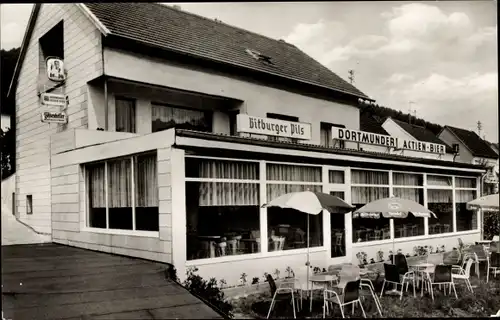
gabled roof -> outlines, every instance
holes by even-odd
[[[166,50],[243,68],[289,79],[344,93],[355,97],[368,98],[365,94],[293,45],[280,40],[273,39],[220,22],[160,4],[143,2],[139,3],[101,3],[93,2],[84,5],[109,32],[109,35],[136,41],[140,44],[157,47]],[[264,57],[258,60],[255,55]],[[265,62],[270,59],[271,63]]]
[[[360,130],[362,131],[374,133],[384,135],[389,135],[386,130],[382,127],[382,125],[372,114],[365,112],[361,112],[360,117]]]
[[[498,158],[498,154],[491,148],[489,144],[478,136],[475,132],[463,129],[450,126],[445,126],[443,130],[448,129],[458,140],[462,142],[475,158],[476,157],[492,158],[494,159]]]
[[[445,145],[446,151],[448,153],[453,153],[452,148],[446,143],[440,139],[429,130],[425,128],[420,126],[414,125],[398,120],[390,118],[398,125],[405,131],[415,138],[415,139],[420,141],[438,144]]]

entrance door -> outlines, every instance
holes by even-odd
[[[346,262],[346,258],[350,256],[350,249],[349,233],[347,223],[351,221],[346,214],[330,214],[330,258],[332,259],[332,263],[339,263]],[[329,167],[328,170],[329,181],[325,192],[345,200],[349,194],[345,182],[345,169],[337,167]]]

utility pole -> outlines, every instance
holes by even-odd
[[[479,137],[481,137],[482,124],[481,121],[478,121],[477,124],[477,128]]]

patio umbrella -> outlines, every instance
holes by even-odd
[[[500,209],[499,200],[499,194],[493,194],[491,195],[483,196],[467,203],[467,209],[470,210],[477,210],[481,209],[482,212],[493,211],[497,211],[498,213]],[[498,243],[497,244],[497,252],[500,252],[500,242]]]
[[[353,218],[375,218],[373,219],[387,218],[391,219],[398,218],[407,218],[410,213],[416,217],[432,217],[437,218],[433,212],[416,202],[411,200],[395,197],[391,197],[389,198],[383,198],[369,203],[354,212]],[[395,263],[394,241],[393,237],[393,263]]]
[[[309,223],[309,215],[317,215],[324,210],[334,214],[346,214],[356,208],[352,206],[338,197],[326,193],[307,191],[295,192],[285,194],[276,198],[262,206],[263,208],[268,207],[275,207],[293,209],[303,212],[307,214],[307,262],[306,264],[309,270]],[[309,282],[309,271],[307,273],[307,286]]]

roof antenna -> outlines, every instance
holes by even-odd
[[[353,84],[355,81],[355,71],[354,69],[350,69],[349,71],[348,69],[348,74],[349,74],[348,78],[350,82],[350,84]]]
[[[482,124],[481,121],[478,121],[477,124],[477,128],[479,137],[481,137]]]
[[[411,116],[413,111],[412,109],[412,105],[416,102],[410,101],[409,102],[408,117],[409,117],[408,122],[410,125],[411,123]],[[415,113],[416,115],[416,110]]]

